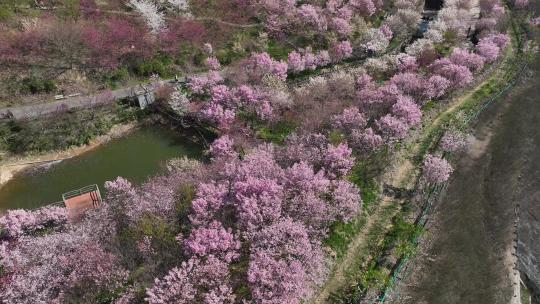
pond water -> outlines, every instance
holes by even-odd
[[[97,184],[103,192],[103,183],[119,176],[124,177],[135,183],[141,183],[162,169],[166,160],[177,157],[186,156],[192,158],[201,158],[203,148],[189,139],[187,135],[160,127],[152,126],[153,127],[139,129],[124,137],[117,139],[84,154],[46,167],[31,170],[25,173],[18,175],[3,186],[0,190],[0,212],[8,209],[25,208],[34,208],[62,200],[63,193],[92,184]]]

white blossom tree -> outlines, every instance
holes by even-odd
[[[160,0],[162,4],[167,6],[175,10],[180,12],[182,15],[187,16],[191,15],[190,12],[190,5],[189,0]]]
[[[132,7],[144,18],[147,25],[152,31],[152,32],[156,33],[165,26],[165,22],[163,14],[159,9],[158,5],[156,5],[153,1],[149,0],[130,0],[129,3],[131,7]]]

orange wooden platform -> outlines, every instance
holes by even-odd
[[[73,220],[81,217],[84,212],[91,209],[98,208],[101,202],[96,202],[94,193],[94,199],[92,196],[92,191],[88,193],[85,193],[80,195],[69,198],[64,200],[68,213],[68,219]]]

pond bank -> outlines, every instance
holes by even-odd
[[[102,189],[105,182],[121,176],[136,184],[141,184],[149,178],[162,171],[167,161],[173,158],[187,157],[194,159],[203,159],[204,145],[197,141],[197,134],[188,130],[180,131],[169,128],[156,123],[147,123],[117,127],[114,133],[87,147],[48,156],[51,161],[36,163],[37,159],[23,164],[17,163],[16,167],[27,167],[6,182],[0,190],[0,211],[20,208],[31,209],[60,201],[63,193],[89,185],[96,184]]]
[[[3,160],[0,164],[0,189],[16,175],[30,169],[43,166],[55,162],[60,161],[74,157],[90,151],[108,142],[113,139],[125,136],[138,127],[138,123],[133,122],[125,124],[114,125],[107,134],[99,136],[86,145],[72,148],[61,151],[54,151],[38,155],[25,156],[21,157],[13,156]]]

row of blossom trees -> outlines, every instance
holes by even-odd
[[[34,18],[26,17],[0,22],[0,62],[22,69],[34,68],[55,72],[72,69],[80,69],[94,73],[112,72],[124,67],[134,67],[146,60],[155,58],[159,55],[167,55],[174,58],[187,52],[192,58],[188,57],[187,63],[198,64],[195,59],[205,41],[211,38],[216,46],[224,46],[238,30],[230,25],[216,29],[213,24],[193,18],[190,12],[191,8],[188,0],[167,0],[162,1],[140,0],[99,2],[94,0],[80,0],[75,14],[69,18],[61,15],[63,3],[58,2],[44,3],[45,7],[53,7],[57,9],[46,10],[42,16]],[[237,10],[237,8],[221,5],[220,18]],[[197,12],[206,13],[204,4],[196,4]],[[239,3],[240,7],[251,7],[246,3]]]

